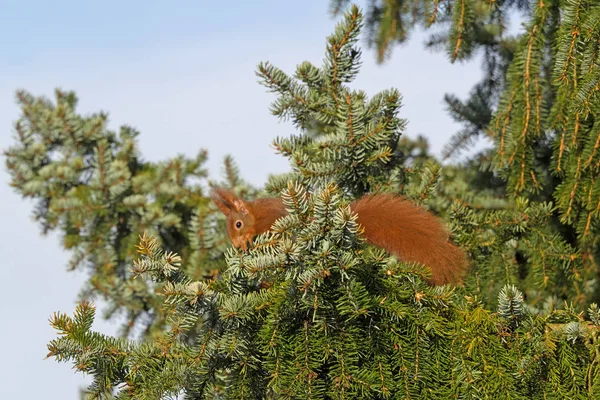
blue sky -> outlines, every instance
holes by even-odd
[[[12,124],[20,114],[14,102],[14,91],[21,87],[37,95],[53,96],[54,87],[77,91],[81,113],[108,111],[112,129],[124,123],[141,130],[140,147],[146,159],[159,160],[181,153],[192,156],[201,148],[208,148],[211,177],[218,177],[224,155],[231,154],[238,163],[245,179],[261,186],[270,172],[285,172],[288,164],[269,147],[273,137],[293,134],[293,127],[270,115],[267,108],[274,97],[256,82],[254,71],[259,61],[269,61],[290,74],[304,59],[319,65],[324,56],[325,38],[333,29],[335,22],[329,15],[327,0],[284,1],[278,0],[228,1],[225,8],[212,1],[105,1],[101,2],[8,0],[2,3],[0,34],[0,150],[12,144]],[[2,158],[0,172],[0,241],[2,245],[0,312],[0,342],[4,345],[0,366],[0,398],[78,399],[78,389],[88,380],[72,371],[70,365],[44,359],[46,344],[55,334],[46,321],[54,311],[72,312],[85,272],[67,273],[65,268],[69,255],[60,249],[57,235],[42,237],[39,228],[31,219],[32,204],[19,198],[8,186],[8,178]],[[408,120],[407,136],[422,134],[431,139],[432,148],[436,153],[459,127],[448,118],[442,102],[443,94],[449,92],[464,96],[481,75],[478,60],[465,64],[451,65],[444,54],[425,51],[422,46],[424,35],[416,33],[407,45],[396,47],[392,59],[382,66],[375,64],[373,52],[364,47],[363,68],[354,85],[372,95],[383,88],[396,87],[403,93],[404,103],[400,115]],[[105,333],[115,332],[115,326],[99,319],[93,327]]]

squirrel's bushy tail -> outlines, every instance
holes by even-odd
[[[424,209],[403,198],[387,194],[367,195],[351,204],[351,209],[358,215],[357,221],[364,229],[364,236],[369,243],[382,248],[393,254],[403,261],[420,263],[430,268],[431,272],[431,283],[438,285],[460,282],[468,268],[468,261],[464,252],[457,246],[449,241],[449,234],[441,220]]]

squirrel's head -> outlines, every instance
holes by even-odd
[[[231,191],[221,188],[214,188],[211,196],[214,203],[226,217],[226,225],[229,236],[234,246],[246,250],[248,242],[251,242],[256,233],[255,230],[255,219],[251,209],[251,205],[238,197]]]

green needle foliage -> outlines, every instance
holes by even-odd
[[[136,324],[147,334],[160,333],[164,318],[154,286],[142,280],[131,280],[128,268],[135,257],[135,248],[140,231],[152,234],[166,250],[180,253],[187,261],[185,273],[197,279],[218,273],[224,266],[223,252],[227,245],[223,233],[215,228],[215,221],[221,217],[214,212],[200,185],[206,178],[204,149],[191,159],[180,156],[158,163],[144,161],[139,154],[136,141],[139,132],[128,126],[121,127],[118,134],[107,129],[107,115],[101,113],[83,117],[76,113],[77,98],[74,93],[57,91],[55,103],[22,91],[16,95],[23,114],[15,124],[16,144],[5,151],[7,167],[12,178],[11,184],[23,197],[35,200],[34,215],[45,233],[56,230],[61,233],[63,247],[72,251],[69,269],[83,269],[89,271],[89,280],[81,295],[87,298],[99,296],[108,303],[107,317],[117,313],[125,314],[124,335]],[[238,180],[234,165],[227,159],[226,169],[230,185],[243,185]]]
[[[439,398],[460,397],[521,398],[593,398],[598,395],[598,325],[584,321],[573,309],[538,312],[525,306],[521,293],[512,286],[500,292],[498,313],[489,312],[475,297],[460,298],[448,287],[428,287],[419,278],[419,269],[400,264],[378,251],[365,253],[357,247],[356,223],[333,185],[309,197],[300,186],[291,185],[282,193],[291,215],[278,222],[274,233],[261,236],[249,254],[228,252],[228,269],[223,282],[199,283],[177,273],[181,257],[161,251],[155,239],[143,237],[138,248],[142,256],[132,267],[135,274],[149,275],[157,281],[166,281],[163,293],[169,327],[162,339],[140,344],[106,337],[90,331],[95,309],[88,302],[80,305],[72,318],[59,313],[50,321],[62,336],[49,344],[50,354],[62,361],[73,361],[76,367],[95,376],[89,393],[101,397],[119,386],[117,398],[161,398],[183,392],[190,398]],[[597,320],[600,315],[595,307],[588,312]],[[259,282],[269,282],[268,288],[259,290]],[[309,223],[297,223],[307,217],[315,218]]]
[[[505,86],[505,76],[518,44],[518,38],[509,33],[510,22],[516,18],[530,15],[530,0],[368,0],[366,23],[367,27],[367,41],[370,47],[375,47],[377,61],[381,63],[391,57],[394,44],[402,43],[410,39],[412,31],[419,28],[425,28],[429,34],[425,44],[427,48],[444,51],[451,62],[467,60],[480,53],[484,78],[471,89],[467,100],[462,100],[452,94],[447,94],[444,99],[450,116],[463,127],[445,147],[443,154],[445,158],[453,157],[463,151],[469,149],[476,139],[489,136],[488,127]],[[331,11],[335,15],[340,14],[348,4],[349,0],[330,0]]]
[[[465,126],[446,147],[445,155],[450,156],[470,146],[473,139],[482,135],[493,139],[493,148],[471,159],[484,171],[492,170],[506,183],[506,192],[513,196],[523,196],[538,202],[547,201],[556,206],[549,222],[554,232],[576,249],[581,258],[582,270],[576,273],[577,301],[583,308],[590,301],[600,301],[600,254],[599,231],[600,204],[599,163],[600,136],[598,123],[600,79],[600,5],[595,1],[586,0],[502,1],[456,0],[374,1],[369,1],[369,42],[377,48],[378,59],[389,53],[392,43],[406,40],[408,31],[416,26],[435,27],[436,32],[427,43],[443,45],[452,61],[470,58],[476,49],[483,54],[484,79],[474,87],[468,99],[464,102],[450,95],[446,99],[451,116]],[[512,38],[506,31],[507,22],[518,13],[525,18],[522,34]],[[336,13],[343,9],[347,2],[332,0],[332,10]],[[479,181],[478,186],[484,190],[491,189],[486,181]]]
[[[598,54],[600,7],[592,1],[574,1],[558,2],[534,3],[533,15],[527,26],[507,75],[507,85],[491,127],[496,144],[496,167],[506,178],[509,191],[534,198],[540,195],[553,198],[557,207],[556,215],[557,225],[569,242],[578,247],[585,265],[580,277],[582,297],[586,289],[596,300],[600,293],[598,284],[599,268],[600,186],[597,179],[600,173],[600,165],[598,151],[600,140],[598,118],[600,111],[600,101],[598,96],[600,72],[600,58]],[[546,63],[549,58],[552,62],[550,69]]]
[[[272,231],[257,236],[248,252],[229,248],[222,254],[223,227],[217,217],[194,223],[181,219],[181,226],[202,227],[203,238],[190,239],[180,251],[168,244],[159,217],[134,227],[150,234],[139,237],[138,258],[128,266],[122,255],[123,277],[113,279],[126,287],[154,288],[162,323],[142,341],[112,338],[91,331],[96,309],[88,302],[81,302],[72,317],[58,312],[50,321],[60,336],[49,343],[49,355],[91,375],[94,380],[87,393],[93,398],[150,399],[174,397],[228,399],[414,399],[482,398],[505,399],[594,399],[600,397],[600,311],[594,303],[582,310],[577,299],[584,273],[581,253],[552,229],[553,206],[491,185],[485,194],[472,189],[474,167],[441,168],[427,153],[424,141],[399,140],[405,121],[399,118],[400,96],[394,89],[371,97],[347,86],[358,73],[360,51],[354,47],[362,25],[362,13],[353,6],[328,39],[323,67],[302,63],[293,78],[267,63],[257,69],[261,82],[278,95],[272,107],[273,114],[292,120],[299,134],[274,140],[276,149],[290,160],[291,172],[270,178],[267,190],[282,197],[289,214],[273,223]],[[464,287],[433,287],[426,285],[427,267],[401,262],[379,249],[365,246],[349,202],[364,192],[398,192],[448,219],[453,239],[469,253],[473,265]],[[100,190],[81,200],[82,204],[112,204],[116,210],[127,210],[126,196],[111,203],[109,199],[137,194],[135,185],[110,190],[128,179],[110,178],[97,154],[103,142],[71,147],[64,144],[35,155],[36,144],[69,134],[64,125],[36,126],[40,118],[30,118],[21,131],[21,144],[9,151],[10,164],[17,188],[27,194],[27,182],[36,182],[41,191],[30,192],[52,211],[57,198],[69,196],[78,181],[56,185],[60,175],[47,182],[38,177],[44,165],[57,165],[82,151],[89,158],[88,190]],[[176,204],[192,204],[212,216],[212,207],[206,205],[201,190],[187,189],[197,201],[148,195],[164,214]],[[30,98],[24,109],[25,116],[38,106],[51,122],[60,107]],[[197,272],[210,270],[222,257],[226,266],[217,278]],[[128,171],[158,171],[160,166],[147,163]],[[68,228],[78,214],[63,213],[59,219]],[[119,159],[121,142],[113,138],[113,159]],[[227,185],[242,193],[243,186],[235,178]],[[101,248],[81,239],[94,252]],[[126,302],[133,297],[130,292],[120,294]],[[71,120],[84,121],[69,111]],[[63,188],[58,197],[49,191]]]

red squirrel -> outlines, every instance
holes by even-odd
[[[440,219],[424,209],[407,200],[397,196],[388,194],[378,194],[374,195],[366,195],[350,204],[352,211],[357,214],[357,223],[362,226],[365,238],[368,243],[384,249],[404,261],[421,263],[431,269],[430,283],[434,285],[443,285],[449,283],[459,283],[468,268],[468,261],[464,251],[449,241],[449,234]],[[221,188],[214,188],[212,195],[213,202],[227,218],[226,223],[228,234],[234,246],[246,250],[250,241],[257,235],[268,231],[275,220],[288,214],[280,198],[263,198],[252,201],[246,201],[238,197],[231,191]]]

